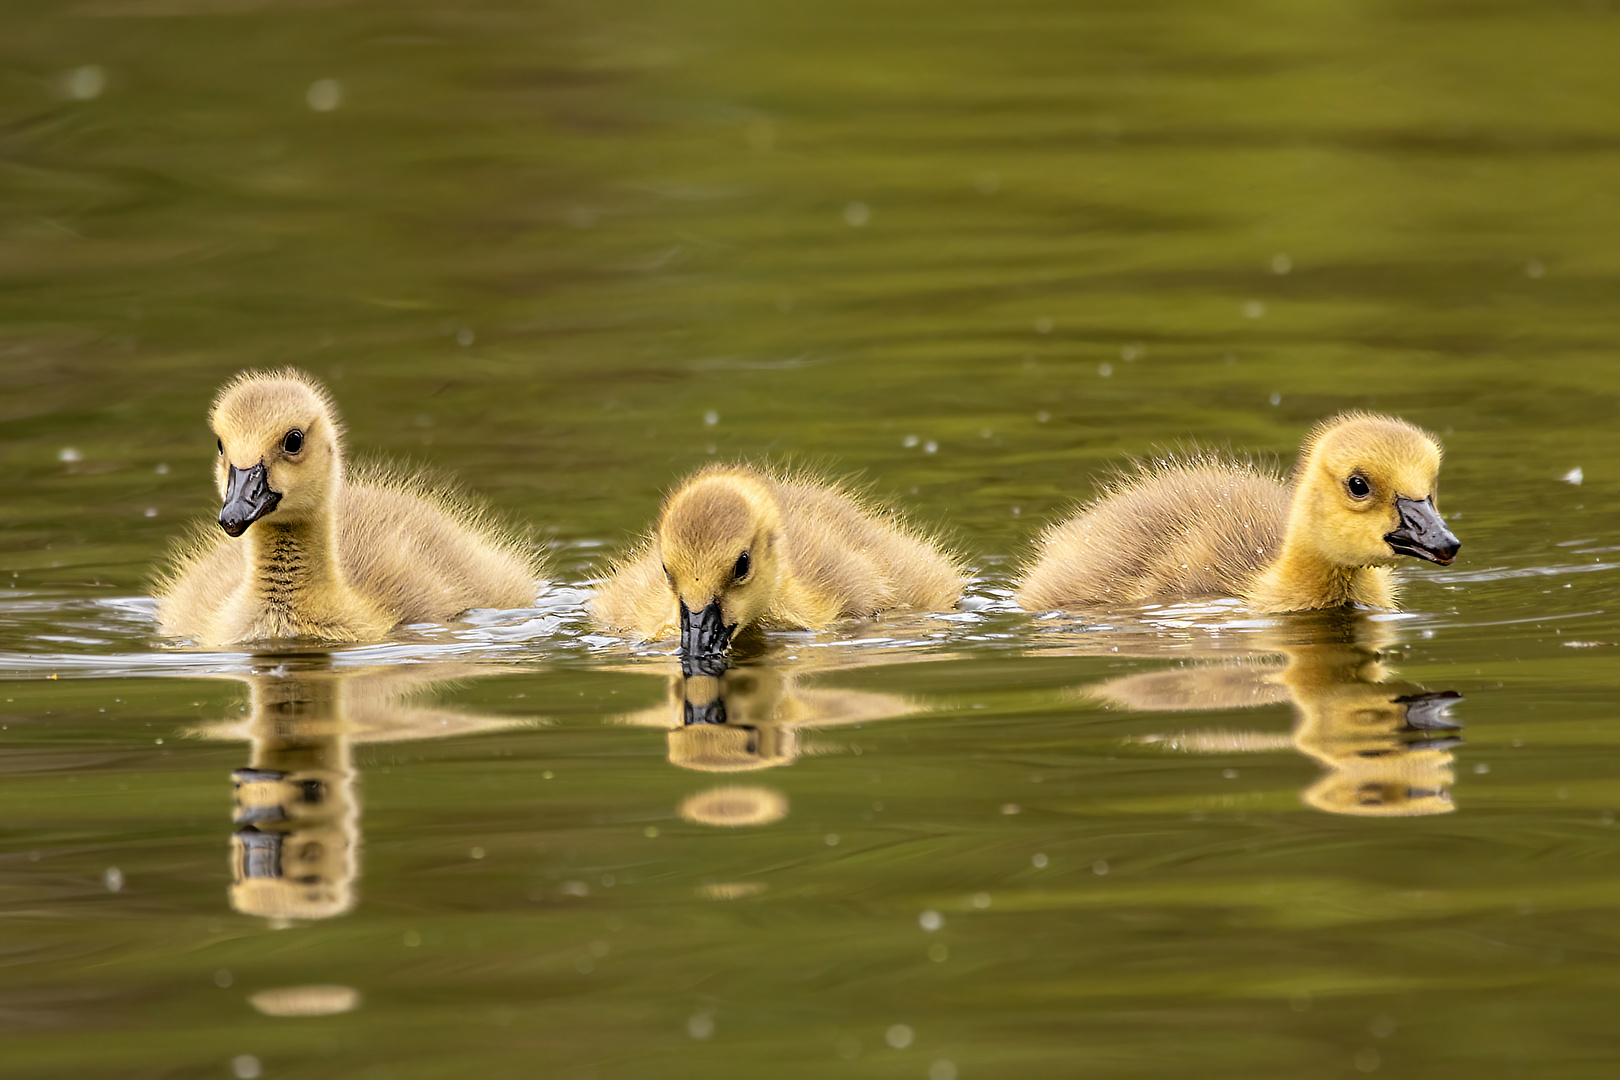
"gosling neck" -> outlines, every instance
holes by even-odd
[[[270,608],[288,613],[305,613],[316,607],[330,606],[331,600],[349,592],[337,561],[338,539],[335,519],[329,514],[277,522],[272,514],[255,522],[246,534],[249,562],[252,568],[251,585],[260,600]]]
[[[1300,538],[1304,533],[1292,519],[1278,558],[1255,579],[1246,599],[1256,608],[1274,612],[1327,609],[1353,604],[1387,608],[1395,607],[1392,574],[1387,567],[1350,567],[1333,563]]]

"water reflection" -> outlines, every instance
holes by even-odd
[[[1462,697],[1454,691],[1435,692],[1398,678],[1386,659],[1396,642],[1389,624],[1351,616],[1287,621],[1290,643],[1275,642],[1275,653],[1121,677],[1086,688],[1085,695],[1113,706],[1138,711],[1232,710],[1277,703],[1291,704],[1296,719],[1289,734],[1222,730],[1189,731],[1144,737],[1141,741],[1192,753],[1259,752],[1291,748],[1315,760],[1325,771],[1301,793],[1304,803],[1328,813],[1364,816],[1420,816],[1452,812],[1453,748],[1463,742],[1447,710]]]
[[[281,923],[341,916],[354,908],[361,839],[361,807],[351,749],[355,744],[444,738],[521,727],[530,721],[474,715],[412,704],[409,698],[451,681],[489,673],[487,669],[452,663],[336,669],[326,654],[263,657],[250,675],[237,677],[249,686],[250,704],[243,719],[203,725],[192,732],[202,738],[249,742],[249,764],[231,773],[235,796],[229,900],[235,911]]]
[[[806,731],[892,718],[915,713],[928,708],[910,698],[894,694],[802,685],[801,678],[825,667],[790,663],[781,665],[750,665],[729,668],[719,675],[669,675],[666,700],[650,708],[611,718],[610,723],[666,729],[668,760],[674,765],[702,772],[744,772],[787,765],[803,754],[838,752],[836,747],[806,743]]]

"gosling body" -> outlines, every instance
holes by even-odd
[[[927,539],[904,528],[887,512],[865,505],[845,490],[806,476],[779,476],[746,465],[712,466],[688,478],[665,502],[649,541],[598,586],[590,606],[599,625],[651,641],[681,633],[684,655],[723,653],[734,633],[744,627],[822,629],[839,620],[869,618],[893,610],[939,611],[955,606],[966,580],[958,560]]]
[[[1286,479],[1248,460],[1207,454],[1157,460],[1120,479],[1077,515],[1048,529],[1038,541],[1036,558],[1023,574],[1016,598],[1026,610],[1068,609],[1218,597],[1239,597],[1256,609],[1271,612],[1328,608],[1351,604],[1393,609],[1399,601],[1391,565],[1403,554],[1449,565],[1461,546],[1440,518],[1434,501],[1442,448],[1433,436],[1396,418],[1351,412],[1323,422],[1308,435],[1293,473]]]
[[[374,469],[350,475],[344,460],[341,426],[330,398],[318,383],[299,372],[246,373],[222,389],[209,415],[220,449],[215,475],[224,502],[219,519],[224,535],[207,528],[182,547],[158,586],[161,630],[209,645],[288,638],[346,641],[377,639],[402,623],[442,621],[475,607],[519,607],[533,602],[539,566],[524,545],[495,526],[479,509],[415,478]]]

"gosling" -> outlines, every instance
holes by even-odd
[[[1306,438],[1292,475],[1286,480],[1249,462],[1205,454],[1158,460],[1121,479],[1073,518],[1048,528],[1037,543],[1037,558],[1025,570],[1016,596],[1021,608],[1034,611],[1234,596],[1261,612],[1281,612],[1355,605],[1395,609],[1398,595],[1391,566],[1401,554],[1448,566],[1461,547],[1436,510],[1435,497],[1442,450],[1436,437],[1397,418],[1351,411],[1318,424]]]
[[[719,674],[734,635],[747,626],[821,630],[838,620],[870,618],[892,610],[942,611],[954,606],[966,582],[959,560],[926,538],[896,524],[889,512],[863,504],[847,491],[806,476],[774,475],[746,465],[712,466],[689,477],[665,502],[647,544],[614,569],[591,598],[592,616],[602,627],[654,640],[680,633],[683,668],[689,674]]]
[[[375,470],[354,479],[346,473],[340,421],[326,390],[308,375],[291,370],[242,373],[219,392],[208,417],[219,449],[214,473],[222,501],[217,521],[225,536],[206,530],[181,546],[157,585],[161,631],[210,645],[300,637],[342,642],[379,639],[399,624],[449,619],[474,607],[521,607],[533,602],[539,568],[526,546],[491,523],[481,511],[413,479]]]

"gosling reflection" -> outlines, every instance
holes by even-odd
[[[270,657],[244,678],[251,698],[245,719],[204,725],[192,733],[203,738],[251,743],[250,764],[231,773],[235,791],[229,900],[235,911],[281,923],[332,918],[354,909],[361,831],[357,773],[350,753],[355,744],[443,738],[522,726],[530,721],[478,716],[411,704],[409,697],[450,681],[488,673],[471,665],[434,664],[337,670],[326,656]]]
[[[1194,753],[1258,752],[1291,747],[1318,762],[1324,773],[1300,795],[1306,804],[1328,813],[1382,817],[1431,815],[1452,812],[1453,748],[1462,743],[1448,709],[1463,698],[1454,691],[1434,692],[1398,678],[1387,665],[1376,630],[1359,636],[1376,640],[1342,640],[1278,646],[1280,658],[1259,658],[1127,676],[1088,687],[1088,696],[1112,705],[1138,711],[1226,710],[1286,702],[1294,708],[1295,722],[1290,734],[1216,730],[1144,737],[1143,741]]]
[[[809,730],[887,719],[922,711],[927,707],[901,695],[800,685],[800,670],[763,665],[733,667],[718,675],[670,675],[665,702],[644,710],[609,719],[610,723],[666,729],[668,761],[680,767],[705,772],[743,772],[787,765],[803,754],[838,752],[836,747],[808,745],[802,736]]]

